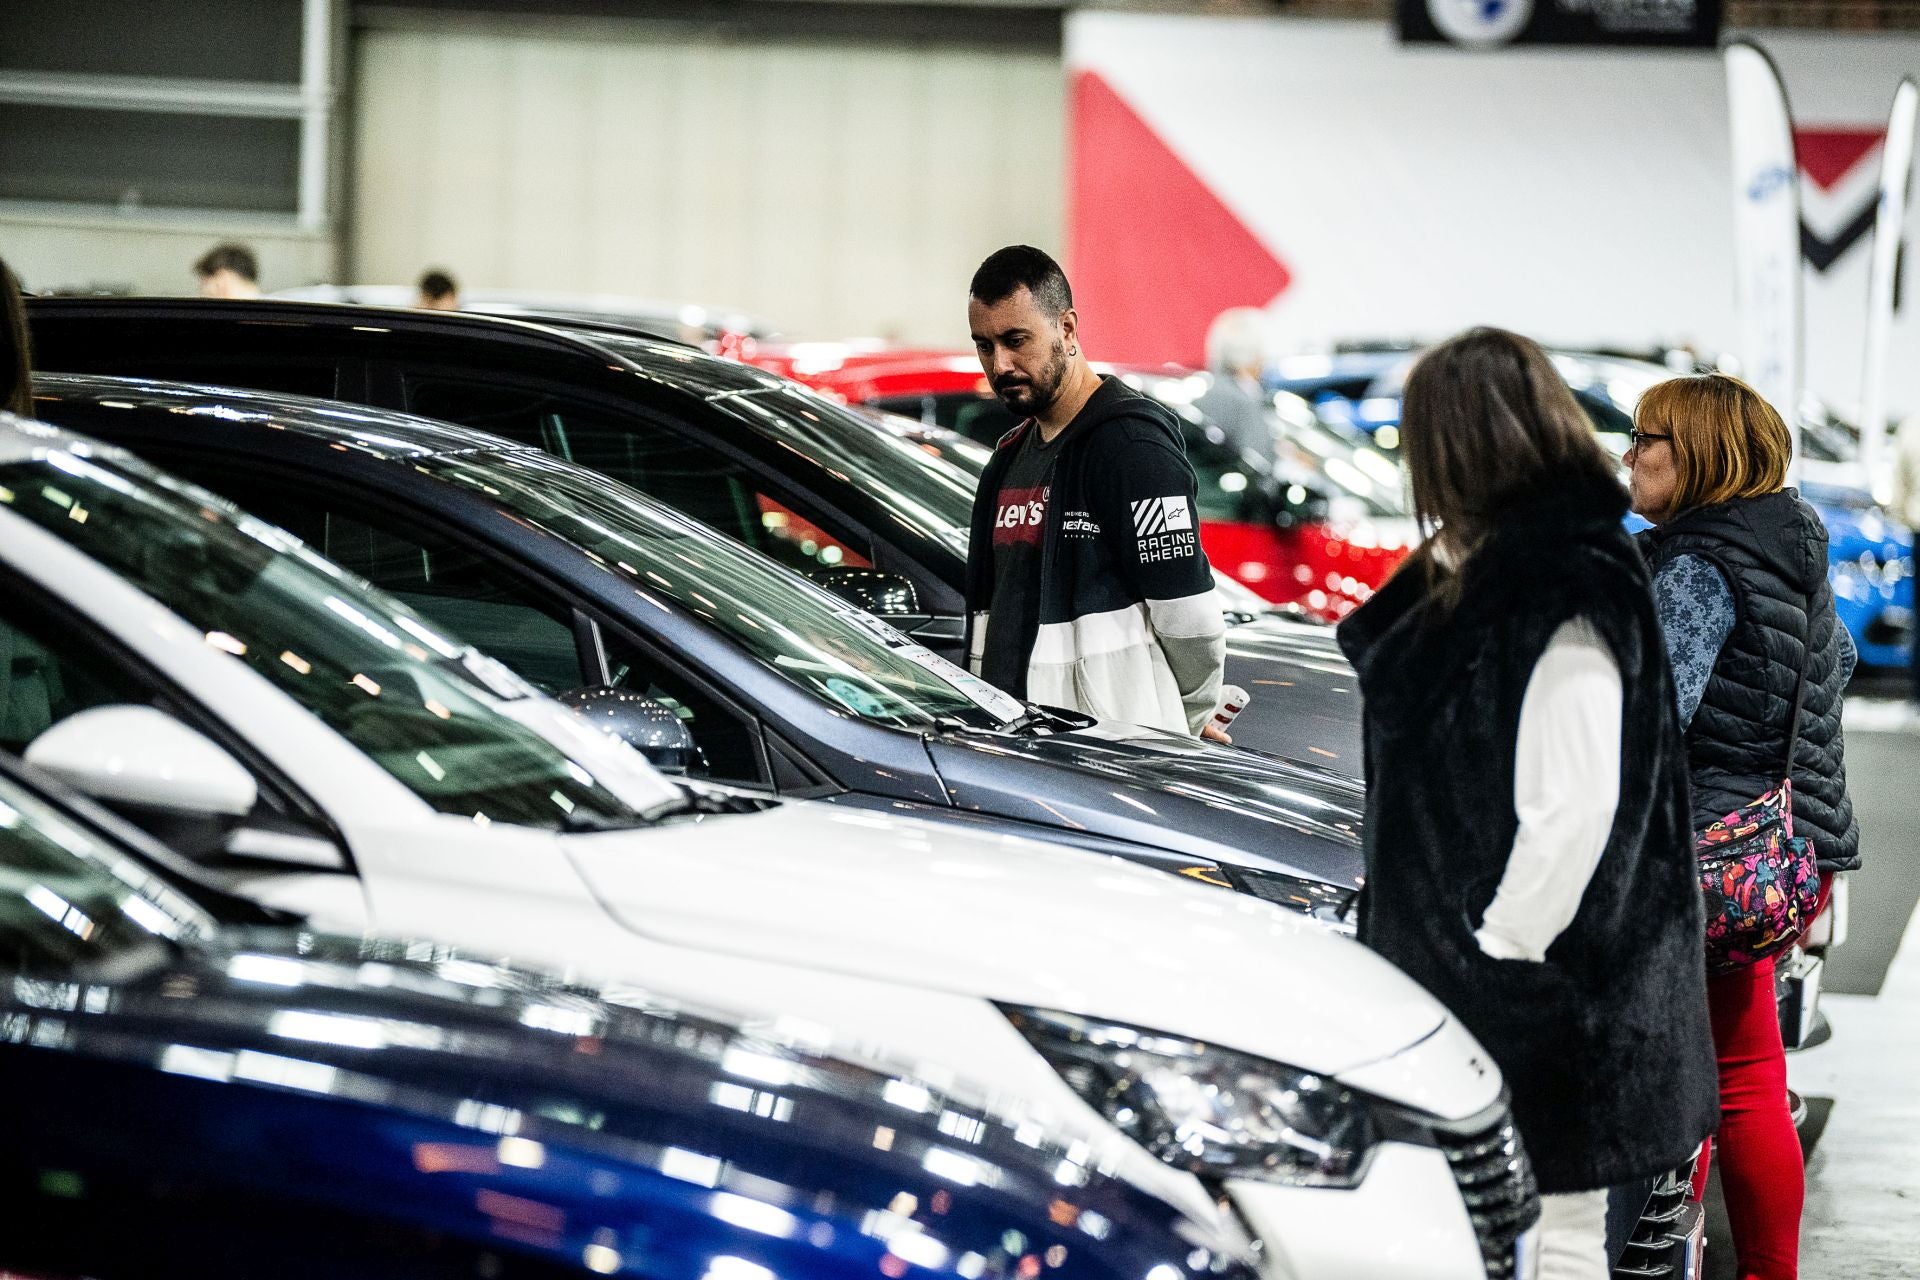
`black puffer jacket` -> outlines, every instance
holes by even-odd
[[[1828,535],[1817,513],[1791,489],[1779,493],[1698,508],[1638,536],[1653,571],[1687,553],[1711,561],[1731,585],[1736,611],[1735,626],[1714,667],[1686,737],[1695,831],[1755,799],[1780,780],[1797,675],[1811,648],[1801,732],[1793,764],[1795,826],[1812,837],[1823,872],[1858,868],[1858,829],[1846,785],[1841,715],[1849,666],[1847,636],[1836,615],[1827,579]]]
[[[1518,1124],[1545,1194],[1584,1191],[1631,1182],[1676,1166],[1716,1126],[1717,1077],[1706,1007],[1703,910],[1688,818],[1686,765],[1671,676],[1645,567],[1621,524],[1627,497],[1616,485],[1596,485],[1529,499],[1512,509],[1463,569],[1459,602],[1448,613],[1434,597],[1417,566],[1400,572],[1338,629],[1363,689],[1368,786],[1360,938],[1436,995],[1484,1045],[1506,1076]],[[1538,963],[1492,958],[1473,936],[1502,879],[1519,829],[1514,794],[1518,725],[1527,685],[1555,630],[1577,616],[1593,624],[1619,666],[1624,695],[1619,801],[1606,847],[1573,920]]]

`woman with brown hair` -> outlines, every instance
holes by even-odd
[[[1827,534],[1816,512],[1784,486],[1792,444],[1780,414],[1746,383],[1721,373],[1673,379],[1649,390],[1637,406],[1630,464],[1633,508],[1656,526],[1642,535],[1674,677],[1692,787],[1692,826],[1700,832],[1791,778],[1794,834],[1810,837],[1823,879],[1859,865],[1857,831],[1845,781],[1841,706],[1857,653],[1837,618],[1827,577]],[[1742,1280],[1785,1280],[1796,1275],[1804,1177],[1802,1154],[1789,1112],[1784,1056],[1774,995],[1774,961],[1768,959],[1710,977],[1707,988],[1722,1096],[1718,1152],[1738,1266]]]
[[[1540,1274],[1550,1280],[1604,1280],[1606,1188],[1648,1179],[1683,1164],[1712,1129],[1718,1106],[1704,987],[1703,927],[1686,798],[1686,769],[1672,686],[1645,566],[1622,525],[1628,498],[1571,392],[1536,343],[1499,329],[1474,329],[1428,351],[1409,375],[1402,406],[1402,447],[1426,539],[1404,567],[1339,629],[1363,690],[1368,790],[1360,938],[1430,989],[1460,1018],[1502,1070],[1542,1194]]]
[[[28,325],[19,282],[4,261],[0,259],[0,410],[31,417],[32,403],[30,380],[31,355]]]

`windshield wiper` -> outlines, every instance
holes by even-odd
[[[630,818],[614,817],[583,809],[577,809],[564,813],[561,820],[561,829],[568,833],[592,833],[638,829],[649,825],[649,819],[636,813]]]
[[[1037,704],[1025,702],[1025,714],[998,727],[1001,732],[1027,736],[1047,736],[1074,731],[1084,726],[1077,722]]]
[[[771,797],[733,791],[682,780],[676,780],[683,797],[678,803],[659,812],[658,816],[663,817],[691,814],[738,814],[759,812],[774,806],[779,802]]]

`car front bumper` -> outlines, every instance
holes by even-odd
[[[1351,1189],[1303,1189],[1237,1181],[1227,1185],[1232,1202],[1263,1246],[1263,1273],[1270,1280],[1337,1280],[1363,1276],[1371,1280],[1530,1280],[1537,1267],[1536,1224],[1505,1249],[1506,1258],[1490,1266],[1445,1152],[1437,1148],[1394,1142],[1381,1145],[1360,1185]]]

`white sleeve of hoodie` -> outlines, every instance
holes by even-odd
[[[1624,691],[1618,665],[1596,630],[1582,617],[1558,627],[1530,676],[1523,700],[1516,747],[1514,803],[1519,826],[1505,871],[1475,935],[1483,952],[1497,958],[1538,962],[1573,919],[1607,844],[1619,799]]]

